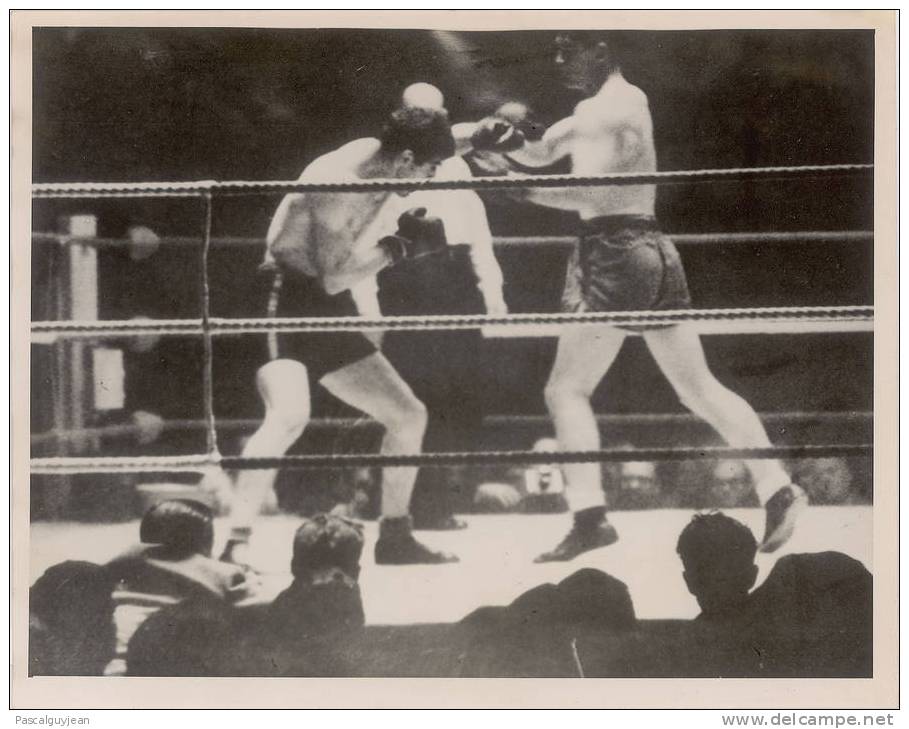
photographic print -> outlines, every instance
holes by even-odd
[[[103,677],[114,694],[127,678],[365,679],[502,679],[563,679],[554,706],[606,679],[728,679],[747,690],[773,678],[894,680],[894,623],[879,595],[897,586],[881,529],[895,530],[895,475],[879,471],[880,398],[896,400],[892,353],[881,361],[881,310],[891,314],[896,279],[876,275],[895,255],[895,215],[876,155],[893,142],[894,116],[882,116],[881,74],[892,80],[893,16],[809,12],[778,28],[751,13],[726,13],[719,24],[673,14],[523,14],[512,29],[482,29],[483,12],[426,17],[386,12],[377,23],[262,12],[250,24],[216,13],[166,13],[166,24],[140,14],[31,13],[18,28],[32,89],[13,125],[31,136],[20,194],[25,228],[15,240],[28,355],[20,392],[29,446],[14,492],[20,606],[14,667],[33,697],[45,677]]]

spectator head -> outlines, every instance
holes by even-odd
[[[82,561],[67,561],[49,568],[33,585],[29,594],[30,621],[36,638],[41,637],[35,644],[41,646],[43,655],[29,656],[33,672],[53,675],[100,675],[113,656],[115,648],[114,604],[112,599],[113,579],[102,566]]]
[[[794,478],[808,493],[811,504],[840,504],[849,503],[852,498],[852,473],[845,459],[837,457],[808,459],[796,465]]]
[[[709,489],[709,504],[712,509],[732,508],[757,505],[753,503],[754,497],[752,484],[749,473],[743,462],[738,460],[723,459],[718,461],[712,471],[712,479]]]
[[[719,617],[734,613],[745,601],[757,577],[758,569],[754,561],[757,549],[757,543],[751,531],[741,523],[721,513],[696,514],[680,535],[677,546],[684,568],[683,576],[689,591],[697,600],[705,617]]]
[[[661,492],[655,464],[651,462],[627,462],[621,465],[619,488],[620,492],[619,499],[625,508],[645,508],[658,506]]]
[[[362,528],[356,523],[341,517],[323,514],[319,514],[304,521],[295,534],[291,570],[295,580],[310,584],[326,584],[334,582],[356,583],[360,570],[360,559],[363,548]]]
[[[175,557],[187,557],[193,554],[211,555],[214,541],[213,518],[211,509],[200,502],[188,499],[174,499],[160,502],[147,511],[140,524],[140,540],[144,543],[160,545]]]
[[[581,624],[608,630],[628,630],[636,625],[636,617],[632,601],[627,585],[620,580],[597,569],[586,568],[577,571],[560,582],[558,587],[564,606],[565,618],[575,625]]]
[[[423,179],[433,177],[438,166],[442,161],[454,155],[455,145],[447,113],[442,109],[432,109],[412,107],[404,107],[394,112],[386,122],[380,137],[381,151],[390,168],[390,174],[397,178]]]

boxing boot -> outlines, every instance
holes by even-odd
[[[775,551],[787,541],[793,533],[798,516],[808,506],[808,498],[804,491],[799,486],[790,483],[776,491],[766,503],[765,508],[766,517],[764,538],[759,548],[761,552],[769,553]]]
[[[538,563],[556,561],[568,561],[587,551],[611,545],[619,539],[614,527],[607,521],[605,506],[588,508],[575,512],[573,526],[567,535],[553,550],[543,553],[534,560]]]
[[[379,529],[379,537],[375,546],[375,564],[397,565],[412,564],[437,564],[457,562],[457,557],[446,553],[433,551],[415,539],[412,534],[412,522],[409,516],[402,517],[384,517],[380,520]]]

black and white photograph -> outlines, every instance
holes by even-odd
[[[33,12],[27,27],[30,110],[12,118],[32,135],[22,213],[30,217],[13,250],[25,271],[27,369],[20,388],[27,467],[14,484],[21,610],[14,667],[25,682],[46,677],[106,677],[106,693],[136,677],[557,679],[566,695],[584,679],[893,679],[896,622],[880,621],[881,597],[898,586],[878,529],[896,530],[897,475],[880,476],[876,435],[896,439],[894,420],[881,421],[875,402],[896,399],[895,383],[880,378],[876,319],[893,299],[874,264],[895,259],[895,199],[879,187],[881,43],[893,44],[895,13],[826,13],[828,23],[774,27],[728,12],[719,28],[592,16],[556,26],[543,10],[516,29],[463,29],[456,10],[419,29],[390,10],[377,28],[348,13],[333,23],[277,23],[264,11],[250,24],[182,22],[178,11],[164,25],[120,11],[104,23]],[[666,693],[653,706],[676,706]]]

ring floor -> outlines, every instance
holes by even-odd
[[[376,566],[371,553],[378,530],[374,522],[367,522],[361,586],[367,623],[384,625],[449,622],[457,621],[479,606],[507,604],[524,591],[543,582],[555,582],[583,567],[599,568],[628,584],[638,619],[683,619],[695,617],[699,609],[683,583],[681,564],[675,552],[676,539],[693,514],[687,510],[617,511],[609,514],[621,537],[617,544],[584,555],[569,563],[533,564],[533,557],[555,545],[569,525],[569,515],[467,515],[468,529],[454,532],[419,532],[418,537],[431,547],[453,552],[462,559],[458,564],[434,566]],[[36,522],[31,525],[29,570],[32,584],[49,566],[68,559],[81,559],[103,563],[138,541],[138,521],[114,524],[93,524],[66,522]],[[778,553],[758,556],[761,583],[777,559],[789,553],[837,550],[856,558],[872,571],[872,506],[816,506],[807,508],[792,539]],[[251,550],[252,565],[263,572],[262,599],[267,599],[288,585],[292,537],[300,519],[294,515],[263,516],[257,525]],[[762,535],[764,516],[763,509],[733,509],[725,512],[749,526],[758,538]],[[220,519],[216,526],[216,551],[227,535],[227,523]]]

